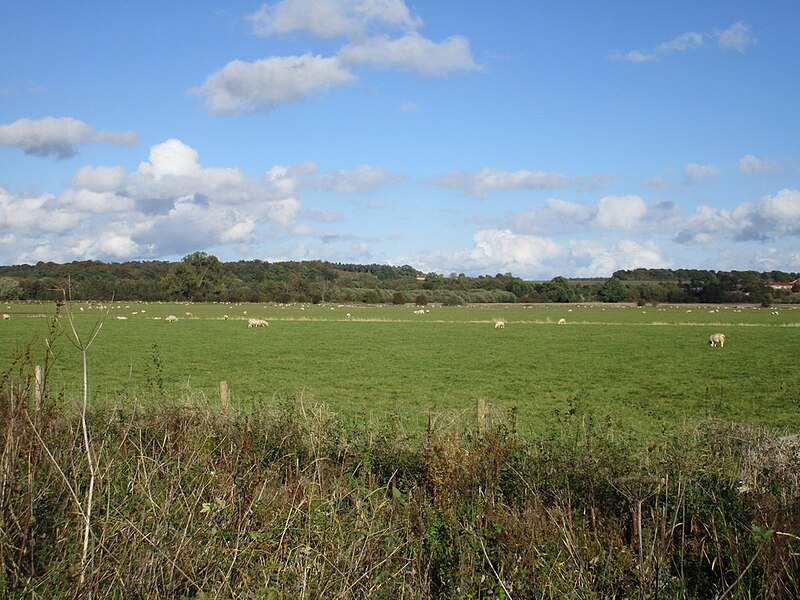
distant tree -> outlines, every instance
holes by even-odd
[[[393,294],[392,299],[392,303],[395,305],[400,305],[405,304],[406,300],[405,295],[401,292],[398,291]]]
[[[370,304],[376,304],[381,301],[380,295],[376,290],[372,289],[368,289],[363,291],[362,298],[362,302]]]
[[[174,265],[170,268],[164,281],[165,286],[171,295],[181,300],[196,301],[201,302],[210,300],[217,296],[221,295],[224,290],[224,273],[222,264],[217,257],[201,252],[195,252],[184,257],[181,262]]]
[[[415,304],[419,306],[423,306],[427,305],[428,301],[427,295],[423,294],[418,294],[415,299]]]
[[[574,297],[574,292],[566,278],[559,276],[554,278],[549,282],[542,284],[542,291],[547,301],[552,302],[564,303],[573,301]]]
[[[0,300],[6,301],[11,300],[15,300],[19,298],[22,290],[19,283],[16,279],[9,277],[0,277]]]
[[[611,277],[598,291],[598,295],[603,302],[620,302],[626,298],[627,293],[627,289],[624,283],[619,279],[615,277]]]

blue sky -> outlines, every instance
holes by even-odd
[[[795,0],[754,2],[535,2],[531,0],[324,0],[152,2],[4,0],[0,14],[0,264],[82,260],[175,260],[198,249],[227,260],[328,260],[336,262],[408,264],[427,272],[489,274],[509,272],[530,279],[608,276],[616,269],[646,267],[800,271],[800,5]]]

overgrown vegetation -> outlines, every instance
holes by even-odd
[[[769,283],[775,281],[790,282],[800,278],[799,273],[678,269],[640,269],[616,271],[610,279],[571,279],[555,277],[549,281],[526,281],[509,273],[472,277],[461,274],[423,273],[408,265],[398,266],[371,264],[363,265],[310,261],[268,262],[257,260],[224,263],[203,252],[194,252],[176,263],[160,261],[112,263],[83,261],[61,264],[40,262],[35,265],[0,266],[0,300],[51,300],[55,289],[63,289],[71,277],[75,299],[96,300],[112,297],[127,301],[322,302],[360,302],[367,303],[432,302],[446,304],[533,302],[555,303],[596,301],[657,303],[706,302],[790,302],[800,300],[799,290],[779,291],[770,288]]]
[[[160,351],[152,347],[152,391],[91,411],[49,394],[46,367],[37,385],[29,354],[24,351],[2,375],[0,416],[3,444],[0,459],[0,596],[14,598],[126,597],[218,598],[795,598],[800,596],[800,457],[796,438],[781,439],[775,432],[715,420],[666,436],[642,450],[612,423],[601,421],[576,402],[547,434],[534,435],[518,430],[515,415],[481,404],[476,414],[432,414],[424,434],[405,433],[392,419],[370,423],[342,419],[322,405],[306,403],[302,397],[272,398],[245,412],[214,408],[188,393],[168,401],[160,399]],[[84,502],[92,476],[94,489],[90,518]],[[91,533],[87,559],[82,561],[86,522]],[[90,433],[90,452],[84,448],[84,423]]]

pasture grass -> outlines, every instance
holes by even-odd
[[[796,598],[800,593],[800,449],[797,436],[783,435],[798,428],[798,311],[762,311],[686,313],[686,306],[659,312],[659,321],[649,321],[650,308],[538,306],[436,307],[419,316],[406,307],[164,305],[114,307],[89,353],[90,411],[80,411],[80,357],[50,305],[15,305],[1,326],[0,429],[0,596],[12,598],[112,597],[235,598]],[[82,337],[96,325],[97,308],[71,306]],[[232,407],[219,406],[216,386],[223,379],[232,387]],[[34,364],[44,364],[43,396],[34,402]],[[718,330],[730,335],[725,349],[707,347],[707,335]],[[248,329],[246,316],[268,319],[269,328]],[[505,319],[506,329],[494,330],[493,319]],[[178,314],[179,323],[164,323],[167,314]]]
[[[624,305],[481,305],[466,307],[428,306],[425,315],[414,315],[412,306],[112,303],[97,340],[89,352],[90,390],[94,405],[127,402],[156,388],[163,397],[202,396],[212,406],[219,400],[218,383],[226,380],[235,406],[250,410],[296,396],[327,405],[345,418],[373,421],[400,420],[412,430],[422,431],[429,413],[454,414],[473,411],[478,400],[486,400],[506,411],[514,410],[520,427],[546,432],[555,420],[578,407],[632,435],[648,438],[710,417],[796,431],[800,428],[800,309],[746,307],[686,305],[640,308]],[[33,340],[33,355],[43,356],[47,338],[56,356],[50,383],[69,400],[80,396],[80,356],[64,334],[54,336],[50,329],[55,305],[17,304],[4,307],[12,318],[0,324],[0,360],[7,361]],[[70,306],[80,333],[87,335],[103,312],[98,304],[75,304]],[[708,348],[707,337],[718,330],[729,336],[725,348]],[[247,328],[247,317],[266,318],[269,328]],[[506,320],[506,329],[494,330],[493,321]],[[179,317],[177,324],[163,321],[169,313]],[[67,327],[62,308],[60,329]],[[555,325],[563,317],[567,325]]]
[[[207,406],[191,395],[163,398],[152,392],[131,397],[131,402],[96,406],[86,414],[48,394],[32,404],[33,363],[23,354],[0,377],[0,427],[4,441],[0,454],[0,596],[11,598],[447,598],[796,598],[800,592],[800,449],[797,439],[783,440],[768,429],[709,419],[662,435],[659,443],[643,449],[615,424],[598,421],[580,405],[562,413],[549,430],[527,437],[503,408],[489,405],[480,414],[432,413],[420,437],[395,420],[378,425],[341,419],[326,406],[295,396],[241,410]],[[84,559],[81,546],[87,527],[91,539]],[[86,428],[89,447],[80,443]],[[96,479],[86,468],[91,459]]]

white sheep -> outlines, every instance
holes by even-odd
[[[425,310],[423,309],[413,310],[413,314],[420,315],[421,315],[425,314]]]
[[[261,319],[252,318],[248,319],[248,326],[249,328],[260,327],[265,327],[269,326],[268,322],[267,321],[262,319]]]
[[[709,345],[715,348],[718,344],[720,347],[724,347],[725,338],[726,338],[725,334],[719,333],[714,333],[709,338]]]
[[[127,320],[128,317],[124,316],[116,316],[116,319],[121,320]]]
[[[566,319],[562,318],[558,320],[558,325],[565,325],[566,323]]]
[[[178,320],[178,318],[177,317],[173,315],[168,315],[165,320],[168,322],[177,322]]]
[[[495,329],[504,329],[505,325],[505,322],[503,321],[496,321],[495,324]]]
[[[10,320],[10,318],[11,318],[9,314],[3,313],[2,315],[2,319],[5,320]]]

